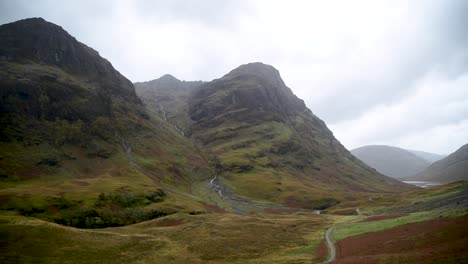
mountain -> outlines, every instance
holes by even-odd
[[[149,112],[136,94],[133,84],[94,50],[79,42],[59,26],[38,18],[31,18],[0,26],[0,198],[0,209],[16,210],[25,215],[30,215],[65,224],[83,227],[97,227],[128,224],[176,211],[202,210],[204,206],[176,193],[190,190],[192,181],[200,177],[210,178],[211,173],[206,159],[192,142],[178,133],[160,117]],[[170,190],[166,185],[176,186]]]
[[[406,180],[430,181],[434,182],[447,183],[458,181],[468,181],[468,144],[466,144],[453,153],[446,157],[434,163],[428,168],[422,172],[410,177],[404,179]]]
[[[180,95],[180,81],[172,82],[166,87],[153,87],[154,94],[166,99],[158,100],[159,106],[153,111],[160,111],[162,103],[166,100],[166,106],[180,104],[168,120],[185,128],[185,135],[201,146],[215,157],[218,178],[228,193],[234,193],[236,197],[248,200],[266,201],[298,207],[313,208],[327,207],[343,200],[346,193],[367,192],[382,192],[402,190],[410,187],[379,174],[351,155],[334,137],[323,121],[314,115],[305,105],[303,101],[296,97],[283,81],[278,71],[271,66],[260,63],[251,63],[240,66],[221,78],[184,89],[185,92]],[[160,84],[167,76],[151,82]],[[183,108],[183,115],[175,114],[180,112]],[[174,91],[168,96],[165,92]],[[138,92],[140,84],[136,84]],[[161,96],[157,95],[162,89]]]
[[[414,154],[430,162],[431,163],[433,163],[446,157],[446,155],[444,155],[432,153],[421,151],[411,150],[407,150]]]
[[[131,106],[141,105],[131,82],[114,69],[108,61],[100,57],[96,51],[79,42],[60,27],[39,18],[27,19],[0,26],[0,60],[2,68],[2,99],[4,103],[1,109],[3,113],[20,113],[41,119],[50,120],[59,119],[89,121],[99,116],[109,116],[112,111],[124,111]]]
[[[400,178],[415,175],[430,166],[430,162],[407,150],[396,147],[381,145],[368,145],[370,146],[365,146],[352,150],[351,153],[371,167],[375,168],[376,170],[385,175],[396,178]]]

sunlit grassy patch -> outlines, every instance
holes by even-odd
[[[413,213],[407,216],[403,216],[398,218],[387,219],[379,221],[367,222],[358,222],[346,224],[338,225],[335,232],[333,233],[332,238],[335,240],[339,240],[347,237],[361,234],[370,232],[374,232],[384,230],[405,224],[424,221],[430,220],[439,217],[455,217],[464,215],[468,213],[468,209],[451,209],[447,210],[436,210]]]

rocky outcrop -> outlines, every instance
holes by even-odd
[[[240,113],[237,111],[245,112],[243,119],[254,112],[259,114],[264,113],[264,118],[278,119],[284,119],[288,115],[297,112],[309,111],[302,100],[296,97],[288,87],[284,83],[280,76],[279,72],[271,66],[260,63],[251,63],[240,66],[221,78],[205,84],[195,91],[190,98],[189,110],[191,119],[200,122],[213,118],[220,114],[225,114],[234,111]],[[255,122],[256,117],[251,120]]]

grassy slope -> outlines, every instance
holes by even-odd
[[[214,214],[194,216],[178,214],[126,227],[88,230],[66,227],[20,216],[0,215],[0,232],[6,243],[0,243],[1,254],[0,259],[2,263],[13,263],[18,262],[27,263],[36,262],[59,263],[152,263],[156,262],[173,263],[287,263],[308,263],[314,259],[313,252],[322,234],[322,230],[328,221],[322,217],[306,214],[239,216],[228,214]]]
[[[356,222],[343,225],[340,225],[333,234],[332,238],[335,240],[339,240],[348,237],[361,234],[380,231],[406,224],[411,223],[426,221],[436,218],[441,217],[456,217],[466,215],[468,211],[467,209],[451,209],[449,210],[435,210],[413,213],[409,215],[391,219],[387,219],[378,221],[366,222]],[[363,219],[363,217],[355,217],[354,221]]]
[[[153,204],[147,207],[175,211],[197,211],[205,208],[198,202],[177,192],[189,192],[194,181],[209,179],[211,175],[206,158],[190,141],[178,133],[158,116],[149,111],[142,115],[139,106],[114,99],[112,105],[112,115],[108,116],[97,113],[89,113],[88,120],[69,120],[58,117],[52,119],[47,117],[54,114],[49,109],[56,104],[53,100],[48,105],[38,106],[44,112],[37,118],[15,112],[2,115],[2,139],[0,143],[0,208],[18,210],[47,218],[47,214],[60,216],[61,205],[55,203],[56,198],[63,198],[71,202],[79,202],[81,208],[93,207],[100,193],[133,193],[137,195],[151,192],[163,188],[168,195],[163,203]],[[79,110],[79,105],[85,106],[94,100],[93,90],[97,88],[72,75],[56,67],[34,64],[18,64],[1,62],[0,84],[8,96],[8,104],[19,109],[24,104],[34,107],[36,97],[30,96],[40,87],[44,87],[42,92],[50,97],[55,93],[53,89],[69,89],[70,95],[63,99],[73,111]],[[11,96],[16,94],[15,89],[28,84],[30,97],[20,98]],[[53,88],[44,76],[53,76]]]

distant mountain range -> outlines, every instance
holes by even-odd
[[[453,153],[446,157],[434,163],[429,167],[425,170],[413,176],[405,178],[405,180],[410,180],[429,181],[442,183],[446,183],[458,181],[468,181],[468,144],[466,144]]]
[[[388,176],[396,178],[401,178],[415,175],[423,171],[431,165],[431,163],[442,158],[442,155],[424,152],[420,151],[408,150],[396,147],[383,145],[370,145],[354,149],[350,152],[358,158],[381,173]]]
[[[446,157],[448,155],[444,155],[432,153],[422,151],[412,150],[407,150],[414,154],[430,162],[431,163],[435,162],[442,159]]]

